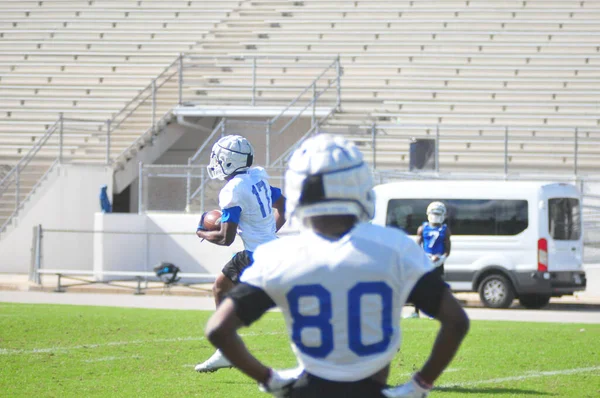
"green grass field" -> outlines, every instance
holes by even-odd
[[[136,309],[55,305],[29,305],[0,303],[0,397],[266,397],[252,381],[236,370],[222,370],[212,374],[198,374],[193,371],[193,366],[213,353],[213,349],[203,337],[202,331],[210,312]],[[459,354],[439,381],[431,397],[600,397],[600,325],[585,325],[474,321]],[[295,365],[281,315],[269,312],[260,322],[243,331],[245,341],[254,353],[268,364],[277,368],[290,367]],[[401,350],[393,363],[390,383],[404,382],[425,360],[438,327],[438,322],[424,319],[403,320],[404,337]]]

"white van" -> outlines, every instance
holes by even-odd
[[[546,305],[552,297],[572,294],[576,291],[585,290],[586,280],[583,268],[583,240],[580,192],[571,184],[515,181],[475,181],[423,180],[388,183],[375,187],[376,211],[373,223],[400,228],[410,235],[415,235],[418,228],[426,219],[426,207],[433,201],[442,201],[447,207],[446,221],[451,232],[451,253],[445,263],[445,279],[454,291],[477,291],[485,306],[495,308],[508,308],[515,297],[527,308],[540,308]]]

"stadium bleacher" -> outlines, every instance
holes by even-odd
[[[148,2],[108,1],[7,1],[1,3],[2,14],[0,21],[0,95],[2,99],[0,126],[0,154],[12,158],[24,153],[63,112],[65,118],[94,118],[101,122],[117,112],[182,52],[187,51],[217,24],[225,19],[240,2],[234,1],[204,2],[200,1]],[[71,137],[74,145],[85,145],[84,141]],[[18,139],[15,133],[29,141],[29,146]],[[172,107],[174,102],[167,100],[163,107]]]
[[[460,171],[472,168],[496,170],[508,161],[512,170],[530,171],[542,168],[558,172],[571,172],[576,165],[581,173],[597,169],[600,117],[597,113],[597,100],[600,89],[599,2],[584,1],[534,0],[524,1],[456,1],[428,0],[414,1],[280,0],[236,1],[30,0],[0,2],[0,164],[12,167],[41,139],[62,113],[65,131],[63,150],[71,162],[106,162],[106,122],[130,103],[130,109],[137,105],[136,96],[148,94],[151,81],[167,68],[167,75],[177,69],[177,58],[182,52],[208,57],[207,66],[186,76],[182,97],[193,104],[238,104],[247,100],[247,88],[252,84],[248,69],[217,57],[302,56],[305,64],[339,56],[343,71],[341,108],[322,129],[349,135],[382,168],[407,168],[409,139],[433,134],[431,127],[410,128],[415,125],[440,125],[439,168]],[[283,64],[256,78],[262,104],[286,104],[315,78],[314,69],[290,69]],[[152,108],[146,101],[113,134],[108,158],[118,158],[150,125]],[[21,195],[25,195],[59,152],[55,140],[38,154]],[[180,100],[176,81],[160,86],[161,94],[156,97],[154,113],[162,117]],[[367,126],[382,125],[374,143]],[[506,125],[524,129],[509,129],[509,141],[506,145],[503,129]],[[494,134],[485,134],[486,126],[493,128]],[[562,144],[561,152],[552,151],[558,143]]]
[[[598,5],[590,2],[441,2],[437,1],[385,2],[272,2],[253,2],[256,6],[277,4],[278,17],[265,20],[265,28],[255,31],[255,38],[242,41],[245,51],[270,52],[340,53],[344,72],[341,113],[336,114],[325,129],[336,132],[349,132],[357,125],[384,124],[388,133],[392,123],[405,134],[378,135],[378,168],[405,168],[408,163],[408,144],[415,133],[405,127],[415,124],[502,126],[530,126],[532,130],[562,126],[562,132],[552,132],[563,146],[563,154],[551,150],[557,142],[538,134],[536,141],[523,143],[518,133],[511,130],[508,161],[513,170],[531,171],[545,164],[557,172],[571,170],[574,166],[574,127],[588,128],[587,142],[580,138],[578,168],[593,170],[598,121],[596,113],[598,47],[596,43]],[[493,140],[479,137],[467,128],[459,134],[445,136],[445,129],[440,137],[440,168],[447,170],[468,170],[473,167],[489,167],[495,170],[505,162],[503,134]],[[357,140],[368,153],[372,150],[371,137],[366,133]]]

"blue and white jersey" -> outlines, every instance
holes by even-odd
[[[281,195],[281,190],[270,186],[268,182],[268,175],[262,167],[254,167],[243,173],[238,174],[226,183],[219,195],[219,205],[223,213],[221,222],[234,222],[238,224],[237,232],[243,241],[245,250],[252,252],[260,245],[276,238],[276,225],[272,205]]]
[[[443,224],[437,227],[433,226],[427,222],[424,222],[423,225],[422,238],[423,236],[423,248],[426,253],[433,255],[440,255],[446,252],[445,242],[447,235],[447,225]]]
[[[402,308],[416,283],[426,273],[433,269],[433,265],[421,248],[406,234],[396,229],[361,223],[339,240],[333,241],[309,231],[303,231],[298,235],[285,237],[261,246],[254,254],[254,264],[242,274],[241,281],[264,290],[283,312],[293,349],[299,362],[311,374],[334,381],[356,381],[370,376],[386,366],[396,354],[401,341],[400,321]]]

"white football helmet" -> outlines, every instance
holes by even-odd
[[[310,217],[326,215],[353,215],[362,220],[368,220],[373,217],[375,204],[372,175],[360,151],[354,144],[339,136],[321,134],[308,139],[295,151],[290,159],[285,176],[286,213],[288,218],[295,217],[302,221]]]
[[[247,170],[253,164],[254,149],[248,140],[244,137],[237,135],[230,135],[220,138],[214,145],[210,157],[210,161],[207,170],[210,178],[223,180],[227,177],[239,172]]]
[[[434,224],[441,224],[445,221],[446,215],[446,209],[445,205],[441,202],[436,201],[429,204],[427,208],[427,212],[428,222]]]

